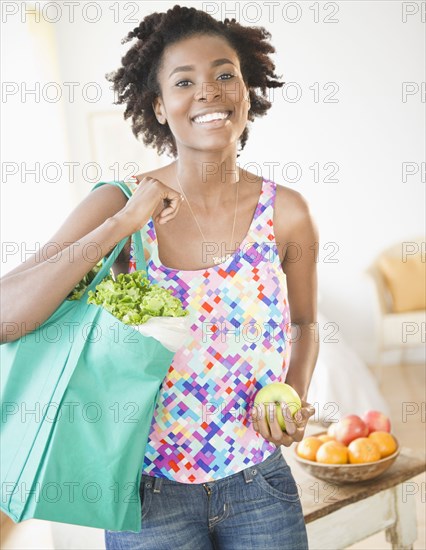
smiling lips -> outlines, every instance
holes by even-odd
[[[226,119],[230,116],[231,112],[229,111],[225,111],[223,112],[218,112],[210,113],[203,115],[199,115],[195,117],[191,120],[196,123],[199,124],[203,124],[207,123]]]

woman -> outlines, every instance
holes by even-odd
[[[307,537],[297,486],[280,449],[302,439],[308,419],[315,411],[305,400],[319,348],[312,328],[316,320],[316,267],[314,251],[319,237],[305,201],[300,194],[238,167],[237,145],[244,147],[248,136],[247,122],[264,115],[271,106],[264,96],[268,88],[282,86],[273,71],[275,67],[268,55],[276,50],[266,41],[271,35],[263,28],[244,27],[233,21],[219,22],[201,11],[176,5],[165,13],[151,13],[124,40],[137,39],[117,71],[108,76],[118,94],[118,103],[126,103],[125,118],[132,117],[134,134],[177,160],[160,169],[142,173],[127,183],[134,194],[127,200],[119,189],[108,184],[97,188],[77,207],[52,239],[63,247],[75,243],[73,263],[64,256],[52,262],[29,260],[4,277],[6,318],[23,321],[14,340],[48,317],[89,269],[111,250],[116,242],[141,229],[150,278],[174,291],[195,318],[189,343],[176,353],[160,392],[147,447],[140,490],[142,506],[142,532],[105,532],[106,548],[171,549],[307,549]],[[287,431],[282,430],[274,413],[269,424],[264,413],[253,408],[254,395],[261,387],[276,381],[289,383],[300,395],[303,407],[293,419],[284,402],[282,406]],[[130,241],[114,267],[116,273],[135,269]],[[82,251],[89,242],[98,243],[98,255],[88,260]],[[27,312],[24,302],[38,303],[48,295],[35,311]],[[49,259],[47,244],[42,259]]]

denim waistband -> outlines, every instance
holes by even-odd
[[[267,459],[260,463],[247,468],[234,475],[244,474],[244,478],[247,483],[253,481],[253,476],[256,475],[258,470],[263,473],[267,473],[277,468],[277,463],[278,465],[281,461],[285,466],[286,464],[285,460],[282,454],[281,447],[278,447]]]
[[[266,473],[277,468],[277,463],[278,465],[281,461],[283,466],[287,466],[286,462],[281,450],[281,447],[277,447],[277,449],[266,459],[262,462],[248,467],[236,473],[221,479],[207,482],[200,485],[208,486],[221,485],[231,482],[235,478],[243,476],[246,483],[251,483],[259,470],[263,473]],[[187,485],[167,478],[147,475],[143,474],[142,479],[143,483],[148,481],[149,486],[153,486],[153,493],[161,493],[161,487],[163,483],[170,484],[176,484],[180,486]],[[192,486],[194,484],[188,484]]]

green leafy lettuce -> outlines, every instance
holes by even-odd
[[[124,323],[132,325],[140,325],[146,322],[149,318],[166,316],[171,317],[181,317],[189,315],[189,311],[183,309],[181,301],[172,295],[171,291],[154,284],[150,284],[145,271],[140,270],[127,274],[118,274],[115,280],[111,275],[106,276],[96,287],[95,291],[89,290],[88,295],[88,303],[102,306],[114,316]]]

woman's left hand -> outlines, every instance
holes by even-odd
[[[257,407],[253,407],[253,413],[252,418],[254,430],[262,435],[264,438],[277,446],[283,445],[288,447],[295,442],[299,442],[303,439],[306,426],[309,418],[315,414],[315,408],[306,401],[302,400],[302,406],[293,417],[289,408],[285,402],[281,404],[282,411],[287,431],[283,432],[278,422],[278,414],[272,414],[272,418],[270,426],[266,418],[267,408],[264,408],[265,414],[258,415]]]

